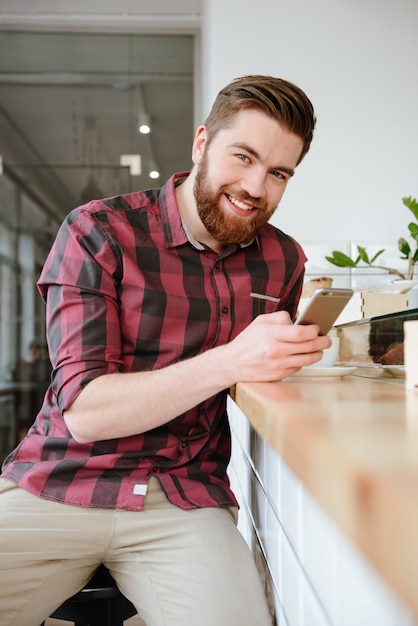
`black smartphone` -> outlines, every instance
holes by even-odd
[[[347,288],[322,288],[316,290],[311,297],[305,308],[295,321],[295,324],[317,324],[320,328],[319,335],[326,335],[354,293],[353,289]]]

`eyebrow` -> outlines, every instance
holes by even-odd
[[[227,147],[243,149],[254,157],[258,160],[262,160],[260,154],[253,148],[249,145],[245,143],[239,142],[229,144],[229,146]],[[272,167],[269,169],[282,171],[287,173],[291,178],[295,174],[295,170],[286,166],[278,166],[276,167]]]

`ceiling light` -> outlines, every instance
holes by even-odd
[[[156,179],[160,177],[160,172],[155,162],[151,162],[149,170],[149,177],[153,179]]]
[[[140,111],[138,118],[138,131],[142,134],[149,134],[151,131],[150,119],[148,115],[144,112]]]

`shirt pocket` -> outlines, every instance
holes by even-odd
[[[281,309],[280,305],[281,299],[279,296],[271,295],[266,294],[255,291],[250,291],[250,297],[252,302],[253,314],[253,318],[260,314],[269,313],[275,312]]]

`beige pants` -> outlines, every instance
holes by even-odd
[[[166,498],[156,479],[150,481],[143,511],[136,512],[116,510],[82,508],[43,500],[26,492],[7,480],[0,478],[0,626],[38,626],[55,608],[85,585],[98,565],[102,562],[108,567],[124,595],[131,600],[148,626],[272,626],[262,587],[252,557],[235,524],[235,509],[208,508],[185,511],[171,504]]]

